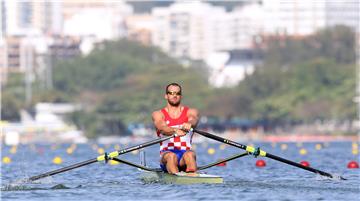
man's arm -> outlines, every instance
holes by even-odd
[[[175,133],[180,136],[182,136],[186,134],[185,132],[179,129],[170,127],[168,126],[167,125],[165,121],[164,116],[160,111],[156,111],[152,113],[152,119],[155,126],[160,132],[166,135],[172,135]]]
[[[196,128],[197,124],[198,124],[199,116],[198,110],[191,108],[190,108],[187,113],[188,121],[189,122],[187,122],[182,125],[182,129],[186,131],[188,131],[192,128]]]

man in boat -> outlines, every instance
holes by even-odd
[[[191,146],[193,134],[190,128],[195,128],[198,122],[198,110],[185,106],[181,104],[182,94],[182,89],[180,85],[176,83],[172,83],[166,86],[164,98],[166,99],[167,103],[163,109],[153,112],[152,116],[153,122],[157,130],[157,134],[159,137],[168,136],[175,134],[175,137],[160,143],[160,166],[162,170],[171,174],[174,174],[180,171],[191,172],[196,172],[197,169],[195,152],[191,150]]]

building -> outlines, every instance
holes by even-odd
[[[154,20],[152,16],[147,14],[143,14],[141,15],[136,15],[128,16],[125,21],[126,21],[127,35],[128,39],[131,40],[137,41],[143,44],[144,45],[152,45],[152,37],[154,26]]]
[[[196,60],[203,59],[210,53],[221,47],[222,44],[227,44],[226,42],[228,30],[225,25],[226,21],[226,10],[222,7],[217,7],[198,1],[193,2],[177,2],[166,8],[155,8],[151,11],[154,18],[154,29],[152,39],[154,45],[158,46],[166,52],[170,53],[173,57],[194,59]]]
[[[133,14],[133,9],[131,5],[126,4],[122,1],[99,1],[93,0],[89,1],[81,0],[74,1],[70,0],[65,0],[62,2],[63,28],[63,35],[82,37],[94,37],[99,40],[110,39],[115,39],[127,36],[126,35],[125,18]]]
[[[34,0],[30,1],[19,1],[3,0],[2,3],[3,10],[2,14],[3,22],[2,29],[5,35],[37,35],[45,33],[48,34],[56,33],[60,33],[62,29],[62,23],[61,4],[58,2],[43,2]]]
[[[248,75],[250,75],[255,71],[255,66],[261,64],[262,60],[262,56],[260,52],[256,50],[252,49],[239,49],[235,50],[218,52],[211,54],[205,61],[210,69],[209,84],[215,87],[232,87],[236,85]]]

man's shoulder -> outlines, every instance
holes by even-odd
[[[153,118],[155,116],[158,116],[164,114],[160,111],[163,109],[158,109],[160,110],[153,111],[152,114]]]

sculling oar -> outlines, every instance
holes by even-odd
[[[77,168],[87,165],[97,162],[103,161],[107,161],[109,158],[113,158],[126,153],[136,150],[153,145],[169,139],[175,136],[171,135],[148,142],[128,148],[117,151],[112,152],[108,154],[104,154],[97,157],[98,158],[91,159],[81,162],[59,169],[51,171],[35,176],[28,178],[28,181],[33,181],[50,176],[64,172]]]
[[[237,154],[224,159],[218,161],[210,164],[198,167],[198,170],[203,170],[217,165],[225,162],[239,158],[245,156],[249,155],[249,153],[248,152],[244,152],[246,153]]]
[[[124,164],[144,170],[154,172],[162,172],[164,171],[160,168],[149,168],[149,167],[133,163],[129,161],[117,158],[109,158],[109,160],[113,160]],[[222,163],[239,158],[245,156],[249,155],[249,153],[248,152],[244,152],[246,153],[237,154],[221,160],[209,164],[202,166],[200,166],[196,169],[201,170],[203,170],[217,165],[221,163]]]
[[[329,173],[319,170],[310,167],[304,166],[300,164],[271,154],[259,149],[260,148],[255,149],[254,147],[244,145],[212,134],[202,131],[195,129],[193,129],[193,131],[208,138],[227,144],[231,145],[238,148],[245,150],[250,153],[256,156],[260,155],[261,156],[270,158],[299,168],[324,176],[331,178],[337,178]],[[340,179],[345,180],[347,180],[346,179],[340,176]]]

